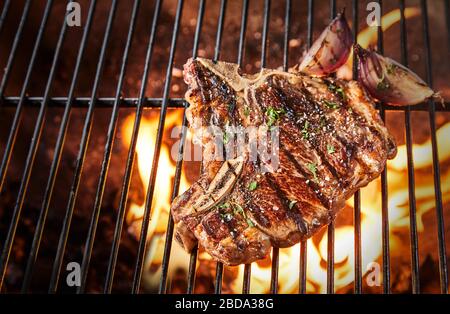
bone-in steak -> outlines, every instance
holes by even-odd
[[[189,87],[186,98],[190,105],[187,111],[187,117],[191,128],[205,130],[198,139],[204,146],[203,174],[191,188],[174,200],[171,210],[176,226],[176,239],[189,252],[198,241],[214,258],[228,265],[247,263],[263,258],[269,254],[271,245],[279,247],[287,247],[311,236],[332,220],[348,198],[379,175],[385,167],[386,160],[395,156],[396,146],[374,107],[373,101],[354,80],[349,82],[331,78],[314,78],[298,73],[264,69],[256,75],[243,75],[236,64],[199,59],[187,61],[184,70],[184,78]],[[276,126],[280,141],[277,149],[278,167],[269,172],[263,161],[250,159],[247,150],[229,160],[217,161],[212,157],[217,149],[211,131],[206,129],[211,126],[224,130],[231,126],[252,127],[267,126],[269,130]]]

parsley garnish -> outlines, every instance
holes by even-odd
[[[383,74],[383,75],[379,82],[377,84],[377,90],[381,91],[389,89],[390,87],[389,83],[386,81],[384,73]]]
[[[312,173],[314,178],[313,181],[317,182],[318,178],[317,177],[317,165],[314,163],[309,163],[305,166],[307,166],[308,170]]]
[[[342,87],[339,87],[333,84],[330,84],[328,87],[330,91],[334,92],[340,95],[342,99],[346,100],[346,96]]]
[[[268,107],[266,110],[265,114],[268,118],[266,124],[266,125],[270,127],[271,126],[280,118],[280,115],[285,113],[285,111],[283,108],[279,109],[274,108],[272,107]]]
[[[245,213],[243,209],[239,204],[235,203],[236,204],[232,204],[234,205],[234,209],[233,210],[234,214],[242,214],[246,219],[246,217]]]
[[[377,84],[377,90],[381,91],[389,89],[389,84],[383,79],[384,80],[380,80]]]
[[[233,213],[234,215],[238,214],[242,215],[242,216],[246,221],[249,227],[253,227],[255,226],[253,222],[248,218],[244,210],[241,205],[237,204],[238,203],[233,203]]]
[[[309,137],[309,132],[308,130],[309,126],[309,122],[307,119],[304,124],[303,128],[301,132],[303,136],[304,139],[308,139]]]
[[[233,211],[231,212],[220,213],[221,218],[225,221],[227,222],[231,221],[234,215],[240,214],[246,221],[249,227],[254,227],[255,225],[247,216],[242,206],[237,203],[233,202],[229,203],[227,202],[217,206],[219,207],[217,208],[224,209],[228,209],[231,207]]]
[[[229,139],[229,135],[226,131],[223,135],[223,142],[225,145],[229,143],[230,137]]]
[[[329,154],[333,154],[335,151],[335,147],[333,145],[327,144],[327,151]]]
[[[320,121],[320,127],[322,128],[326,126],[326,122],[327,122],[325,117],[323,116],[321,116]]]
[[[247,118],[249,116],[250,112],[250,110],[248,106],[245,106],[244,109],[244,114]]]
[[[324,100],[325,105],[329,108],[332,109],[337,109],[339,108],[339,104],[338,103],[326,100]]]
[[[389,74],[393,74],[395,70],[398,67],[394,64],[388,64],[387,67],[387,73]]]
[[[230,206],[230,204],[228,203],[224,203],[218,206],[221,210],[222,209],[229,208]]]
[[[248,185],[248,189],[251,191],[255,190],[257,187],[257,182],[255,181],[253,181]]]

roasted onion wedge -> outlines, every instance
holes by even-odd
[[[303,59],[298,68],[298,71],[315,76],[324,76],[334,72],[347,61],[351,50],[352,42],[352,34],[345,17],[344,12],[338,14],[336,18],[332,21],[313,44]]]
[[[354,45],[354,52],[358,59],[358,79],[371,96],[378,100],[388,104],[401,106],[406,105],[414,105],[422,102],[431,97],[435,97],[436,93],[417,75],[406,67],[387,57],[381,55],[372,50],[367,50],[358,45]]]

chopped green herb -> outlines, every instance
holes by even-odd
[[[327,151],[329,154],[333,154],[335,151],[335,147],[333,145],[327,144]]]
[[[349,106],[348,111],[349,113],[353,113],[353,109],[350,107]]]
[[[218,206],[221,210],[222,209],[229,208],[230,206],[230,204],[228,203],[224,203]]]
[[[338,103],[326,100],[324,100],[325,105],[329,108],[332,109],[337,109],[339,108],[339,104]]]
[[[265,113],[268,119],[267,120],[266,125],[270,127],[271,126],[275,124],[276,122],[280,117],[280,115],[285,113],[285,111],[283,108],[279,109],[274,108],[272,107],[268,107]]]
[[[225,145],[229,143],[230,140],[229,135],[226,131],[223,135],[223,142]]]
[[[387,73],[389,74],[393,74],[395,70],[398,67],[394,64],[388,64],[387,67]]]
[[[381,91],[389,89],[390,85],[383,79],[384,80],[380,80],[377,84],[377,90]]]
[[[251,192],[252,191],[256,189],[257,187],[257,183],[256,181],[252,181],[249,185],[248,188]]]
[[[317,182],[318,178],[317,177],[317,165],[314,163],[308,163],[307,166],[308,170],[312,173],[314,178],[313,181]]]
[[[240,214],[246,221],[249,227],[254,227],[255,225],[247,216],[242,206],[237,203],[233,202],[231,204],[233,208],[233,215],[235,215]],[[230,217],[227,217],[226,218],[226,214],[221,217],[225,219],[223,220],[229,221],[232,219]],[[231,212],[229,215],[232,216]],[[226,205],[227,203],[229,207],[229,205],[227,202]],[[227,219],[229,218],[231,219]]]
[[[340,95],[343,100],[347,99],[346,98],[346,96],[342,87],[339,87],[333,84],[330,84],[328,87],[330,91],[334,92]]]
[[[321,116],[320,121],[320,127],[322,128],[326,126],[327,121],[325,117],[323,116]]]
[[[290,208],[288,209],[292,209],[297,202],[296,200],[291,200],[289,203],[288,207]]]
[[[250,110],[248,106],[245,106],[244,109],[244,114],[247,118],[249,116],[250,112]]]
[[[383,75],[379,82],[377,84],[377,90],[382,91],[386,90],[390,88],[389,82],[385,79],[385,76],[383,72]]]
[[[304,139],[308,139],[310,134],[309,133],[309,122],[307,119],[304,124],[303,128],[301,132]]]
[[[233,210],[234,214],[242,214],[244,217],[245,215],[243,208],[238,204],[236,203],[232,204],[234,205],[234,209]]]

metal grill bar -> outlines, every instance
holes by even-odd
[[[89,108],[86,116],[81,139],[72,183],[70,189],[69,198],[63,223],[59,239],[49,287],[49,293],[56,293],[58,282],[71,223],[75,202],[77,195],[83,167],[85,159],[91,131],[95,106],[95,100],[104,64],[106,50],[109,40],[117,4],[117,0],[113,0],[111,7],[104,39],[102,45],[100,57],[96,72]],[[131,41],[131,36],[133,28],[131,23],[126,45],[129,46]],[[123,76],[124,66],[126,59],[124,58],[122,63],[120,76]]]
[[[0,35],[2,30],[4,24],[4,20],[5,20],[10,6],[11,0],[6,0],[3,7],[1,16],[0,17]]]
[[[302,240],[300,244],[299,272],[299,293],[304,294],[306,293],[307,269],[307,240]],[[307,30],[307,48],[311,48],[313,41],[313,20],[314,22],[313,14],[314,6],[314,1],[308,0],[308,7]]]
[[[110,293],[112,288],[115,269],[119,250],[123,224],[125,215],[129,189],[136,153],[136,147],[143,110],[143,107],[147,84],[153,50],[157,27],[160,13],[161,1],[158,0],[155,6],[151,28],[149,42],[147,48],[146,58],[145,58],[143,75],[141,81],[141,86],[136,110],[135,117],[126,164],[123,182],[122,185],[116,224],[112,244],[105,283],[104,290],[105,293]]]
[[[170,254],[172,246],[172,241],[174,229],[174,222],[172,217],[170,214],[166,230],[166,235],[164,251],[162,263],[161,278],[160,280],[159,293],[167,293],[167,281],[169,266],[170,258]],[[178,195],[182,169],[184,146],[186,139],[186,133],[187,121],[185,113],[183,117],[181,138],[178,151],[176,169],[174,180],[174,185],[171,197],[171,202]]]
[[[283,70],[286,71],[288,70],[288,63],[289,41],[290,17],[291,4],[290,1],[286,1],[285,12],[285,19],[283,45]],[[274,247],[272,254],[271,276],[270,293],[278,293],[278,283],[279,261],[279,248]]]
[[[93,0],[90,6],[86,23],[79,49],[71,85],[69,89],[68,97],[65,109],[61,123],[53,158],[50,170],[49,179],[47,183],[40,213],[36,227],[35,233],[28,259],[22,287],[22,292],[27,292],[31,281],[34,265],[35,264],[47,216],[49,204],[55,183],[57,170],[60,162],[66,133],[75,89],[78,81],[78,77],[81,66],[81,63],[84,53],[88,36],[91,28],[92,19],[95,11],[96,4],[96,0]]]
[[[388,206],[388,202],[387,169],[385,168],[381,174],[381,187],[382,209],[382,249],[383,271],[383,293],[388,294],[390,293],[390,255],[389,248],[390,250],[389,237],[389,227]],[[377,50],[382,54],[384,53],[383,40],[383,30],[380,24],[377,29]],[[385,112],[384,103],[380,103],[380,115],[383,121],[386,122],[385,116]],[[379,3],[381,14],[382,12],[382,0],[378,0],[378,5]]]
[[[124,62],[124,67],[118,82],[116,93],[116,100],[111,114],[110,123],[108,128],[103,159],[102,161],[98,184],[95,199],[94,207],[91,218],[86,241],[81,268],[81,284],[77,290],[77,293],[84,293],[87,276],[90,261],[95,238],[95,233],[97,228],[106,181],[110,163],[112,150],[114,143],[118,120],[120,105],[120,99],[122,91],[123,82],[125,78],[127,62]],[[132,19],[133,23],[133,28],[135,28],[140,2],[136,1],[135,7],[133,7]],[[128,58],[129,51],[129,47],[128,45],[124,55],[124,60]],[[130,48],[132,41],[132,36],[130,36]]]
[[[145,207],[140,236],[139,245],[136,264],[135,267],[131,293],[139,293],[140,283],[141,281],[144,258],[147,242],[147,236],[149,223],[151,215],[151,204],[152,202],[159,159],[165,122],[171,78],[178,33],[184,1],[182,0],[178,0],[177,8],[173,30],[171,44],[163,94],[163,102],[162,104],[155,143],[155,147],[148,187],[145,203]]]
[[[163,98],[148,97],[143,98],[143,104],[144,108],[160,108],[163,101]],[[96,99],[96,108],[112,108],[115,100],[113,97],[100,97]],[[63,108],[69,99],[66,97],[51,97],[49,100],[48,107]],[[90,101],[90,97],[74,97],[72,107],[75,108],[89,108]],[[30,97],[25,97],[23,106],[33,108],[38,107],[42,101],[43,97],[29,96]],[[13,96],[9,96],[3,98],[0,102],[3,101],[2,105],[6,108],[15,108],[21,97]],[[121,103],[121,108],[136,108],[136,104],[139,100],[139,98],[133,97],[126,97],[119,100]],[[175,108],[184,109],[184,98],[168,98],[168,108]],[[435,103],[436,108],[436,112],[450,112],[450,102],[444,102],[444,104],[439,103]],[[384,104],[385,111],[396,111],[403,112],[407,110],[408,106],[397,106]],[[424,111],[428,112],[428,103],[423,103],[414,106],[409,110],[412,112],[420,112]],[[380,105],[376,103],[376,108],[379,109]]]
[[[213,61],[218,61],[220,56],[221,41],[222,37],[223,25],[225,17],[227,0],[222,0],[221,3],[218,23],[217,30],[215,47],[215,51]],[[214,294],[220,294],[222,289],[223,269],[223,265],[221,262],[217,262],[216,266],[216,270],[214,290]]]
[[[195,286],[195,275],[197,258],[198,248],[199,247],[195,246],[191,253],[190,257],[188,275],[187,293],[193,293]],[[205,5],[205,0],[200,1],[198,14],[197,23],[194,40],[194,45],[192,54],[194,58],[197,56],[199,42],[201,33],[201,29],[203,20]]]
[[[241,27],[239,41],[238,54],[238,58],[237,62],[240,67],[244,66],[243,65],[244,50],[246,30],[247,24],[248,6],[249,4],[248,0],[244,0],[242,8],[241,21]],[[251,264],[245,264],[244,269],[242,293],[247,295],[250,291],[251,277]]]
[[[194,291],[195,285],[195,276],[196,264],[198,252],[198,248],[196,245],[192,251],[190,256],[190,260],[188,274],[188,278],[187,293],[191,295]]]
[[[52,0],[48,0],[41,23],[39,29],[36,39],[31,58],[29,64],[23,85],[20,93],[19,100],[10,130],[0,168],[0,192],[2,192],[3,188],[4,181],[11,156],[12,150],[14,146],[22,113],[24,100],[36,59],[39,50],[42,42],[42,38],[45,30],[52,5]],[[0,264],[0,273],[2,273],[2,269]]]
[[[23,108],[24,99],[35,63],[36,57],[41,44],[44,32],[52,6],[52,0],[49,0],[46,5],[43,17],[38,32],[30,61],[25,78],[21,91],[19,103],[18,103],[11,127],[3,157],[1,166],[0,167],[0,193],[2,192],[4,180],[11,156],[12,151],[16,138]],[[12,218],[0,259],[0,291],[3,284],[4,278],[6,271],[7,265],[17,226],[20,215],[20,211],[14,210]]]
[[[355,275],[354,282],[354,292],[358,294],[362,293],[362,273],[361,240],[361,192],[357,191],[354,196],[354,251],[355,267],[354,271]],[[357,44],[358,25],[359,21],[358,16],[358,0],[352,0],[352,10],[353,32],[353,42]],[[356,58],[353,58],[353,79],[357,80],[357,62]]]
[[[405,131],[407,152],[408,172],[408,182],[409,204],[410,228],[410,233],[411,265],[412,293],[420,293],[419,258],[418,253],[419,249],[418,244],[416,211],[415,181],[414,166],[414,161],[412,147],[411,111],[411,110],[408,106],[405,112]],[[401,16],[400,25],[401,47],[401,61],[403,65],[408,66],[407,39],[405,13],[404,15],[405,7],[405,0],[400,0],[400,6]]]
[[[334,294],[334,262],[335,240],[335,222],[333,219],[327,227],[327,294]],[[330,19],[333,20],[336,15],[336,0],[330,0]]]
[[[440,168],[436,135],[435,105],[433,100],[428,100],[429,110],[429,115],[431,134],[433,165],[433,173],[435,194],[438,237],[439,261],[440,280],[441,292],[447,294],[448,292],[448,275],[446,255],[445,235],[444,230],[445,230],[443,214],[442,191],[441,192]],[[423,33],[425,45],[426,67],[426,80],[429,86],[433,87],[432,75],[431,52],[431,46],[429,34],[428,12],[427,5],[427,1],[421,0],[421,7],[423,22]]]
[[[174,228],[174,222],[172,217],[170,214],[167,225],[164,252],[162,264],[160,284],[159,289],[159,293],[167,293],[167,281],[172,243]],[[187,131],[186,133],[187,121],[184,110],[183,115],[182,130],[180,142],[178,150],[175,175],[171,198],[171,202],[178,195],[183,163],[183,154]],[[203,20],[205,1],[201,0],[199,7],[196,30],[194,38],[193,57],[194,59],[197,54],[201,28]]]
[[[17,48],[20,42],[25,23],[27,19],[31,2],[31,0],[27,0],[27,2],[25,3],[22,15],[12,46],[2,79],[0,86],[0,99],[3,98],[4,92],[8,81],[12,66],[14,62],[16,55]],[[5,8],[3,12],[6,16],[6,12],[9,6],[9,2],[5,4]],[[0,34],[1,32],[1,28],[3,23],[3,19],[2,20],[0,26]],[[2,19],[3,15],[2,13]]]
[[[445,8],[445,13],[446,19],[447,31],[448,43],[450,46],[450,0],[445,0],[444,4]]]
[[[8,250],[7,254],[4,258],[5,265],[7,265],[16,230],[21,213],[23,204],[26,194],[28,184],[41,136],[45,119],[48,100],[51,90],[63,43],[66,36],[67,24],[64,19],[57,43],[51,67],[45,88],[43,100],[40,107],[28,152],[17,198],[13,212],[13,219],[10,225],[10,228],[4,249],[5,251]]]

